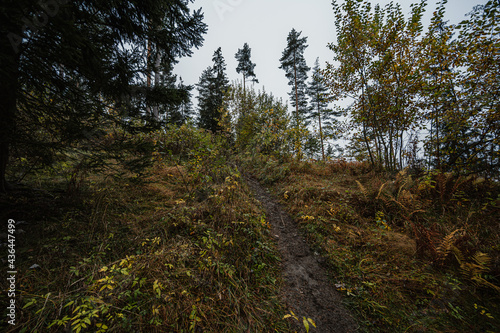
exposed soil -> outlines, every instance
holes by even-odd
[[[328,278],[325,268],[321,264],[325,260],[313,253],[300,233],[296,223],[270,195],[266,189],[260,185],[258,181],[250,176],[246,176],[247,183],[263,206],[272,229],[272,233],[277,240],[278,248],[281,254],[283,274],[285,282],[283,297],[285,304],[300,318],[300,324],[294,321],[295,329],[299,332],[305,331],[302,325],[302,317],[311,318],[316,324],[317,328],[311,328],[310,332],[334,333],[339,332],[356,332],[358,327],[352,316],[341,304],[341,296],[334,287],[332,282]]]

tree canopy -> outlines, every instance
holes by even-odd
[[[392,170],[400,169],[406,164],[409,156],[416,156],[419,141],[425,136],[424,144],[429,168],[435,167],[446,171],[495,173],[498,169],[498,100],[497,96],[499,43],[497,19],[498,1],[490,1],[483,6],[476,6],[468,19],[456,26],[448,25],[444,20],[446,0],[439,3],[426,33],[422,25],[422,16],[426,6],[425,1],[412,5],[410,15],[406,19],[399,5],[391,3],[384,8],[352,0],[341,3],[333,2],[336,18],[337,42],[329,45],[334,54],[334,63],[328,64],[325,73],[332,96],[339,101],[348,98],[354,102],[345,111],[353,126],[352,139],[362,143],[371,163]]]
[[[251,50],[248,44],[246,42],[241,50],[240,48],[234,57],[238,60],[238,65],[236,69],[237,73],[241,73],[243,76],[243,87],[246,92],[246,79],[251,77],[253,82],[258,83],[258,80],[256,79],[256,75],[254,71],[256,64],[252,63],[251,58]]]
[[[300,37],[302,33],[292,29],[287,38],[287,45],[280,59],[281,64],[280,68],[285,71],[285,75],[289,81],[288,85],[292,86],[292,90],[289,94],[292,106],[296,108],[295,116],[296,120],[303,118],[307,111],[307,106],[306,83],[308,76],[307,72],[311,69],[307,65],[304,56],[304,52],[307,47],[307,37]]]
[[[2,1],[0,13],[1,40],[0,59],[2,66],[0,70],[0,92],[3,102],[0,108],[2,120],[0,127],[0,191],[6,191],[5,173],[10,151],[34,160],[50,163],[54,152],[83,141],[90,140],[98,134],[95,130],[97,124],[109,122],[130,128],[132,119],[150,119],[151,115],[146,113],[148,106],[177,104],[186,98],[184,86],[181,91],[176,87],[148,86],[145,82],[152,70],[151,61],[155,61],[155,72],[168,73],[177,58],[191,55],[193,47],[201,47],[206,29],[201,10],[191,11],[188,6],[191,0],[124,2],[117,4],[96,0],[75,3],[64,1],[40,1],[37,7],[30,1]]]

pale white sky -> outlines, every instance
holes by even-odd
[[[227,74],[231,81],[242,79],[236,72],[237,62],[234,56],[246,41],[252,50],[252,60],[256,65],[255,72],[259,81],[254,88],[265,90],[286,101],[290,90],[284,71],[279,69],[281,56],[286,44],[287,37],[292,28],[302,32],[302,36],[308,37],[308,47],[305,52],[306,64],[312,68],[317,57],[319,57],[321,66],[332,58],[332,53],[327,47],[328,43],[335,41],[335,33],[334,16],[330,0],[196,0],[190,7],[194,9],[203,8],[208,29],[203,47],[195,51],[191,58],[183,58],[175,68],[174,73],[182,77],[186,84],[196,85],[203,70],[212,65],[212,54],[220,46],[227,65]],[[486,4],[487,0],[449,0],[445,17],[452,24],[462,21],[475,5]],[[436,7],[436,1],[429,0],[424,18],[424,25],[427,25]],[[405,14],[410,13],[410,4],[419,0],[399,0]],[[390,0],[371,0],[373,5],[379,3],[383,8]],[[197,100],[193,99],[193,105],[197,108]],[[193,97],[198,94],[195,88]]]

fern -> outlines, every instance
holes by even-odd
[[[491,259],[486,253],[478,252],[473,256],[471,258],[473,262],[466,262],[465,258],[460,250],[453,245],[451,248],[460,266],[460,271],[463,276],[469,280],[475,285],[479,287],[485,287],[490,288],[500,293],[500,287],[486,280],[483,276],[486,273],[490,271],[489,267],[491,263]]]
[[[366,200],[368,199],[368,193],[365,187],[357,180],[356,181],[356,182],[359,188],[363,194]]]
[[[407,185],[412,183],[412,179],[411,175],[408,175],[407,172],[408,168],[405,168],[405,169],[399,172],[397,177],[396,179],[396,183],[399,184],[397,195],[396,197],[399,199],[400,194]]]
[[[380,188],[377,195],[376,200],[379,200],[380,199],[380,195],[381,195],[383,189],[387,183],[388,182],[384,183],[383,183]]]
[[[486,254],[481,252],[477,252],[472,258],[477,264],[482,266],[486,267],[490,266],[491,262],[491,258]]]
[[[491,259],[486,253],[478,252],[472,257],[473,263],[463,263],[461,266],[461,270],[462,274],[470,279],[476,286],[482,287],[488,287],[500,292],[500,287],[497,286],[483,278],[483,274],[489,272],[489,266],[491,263]]]
[[[452,251],[460,266],[462,266],[464,262],[465,264],[465,259],[462,252],[456,247],[455,246],[451,246],[451,251]]]
[[[460,263],[463,258],[460,251],[455,247],[456,242],[461,239],[465,236],[465,230],[461,229],[457,229],[446,236],[444,238],[436,249],[437,257],[437,261],[442,263],[447,257],[449,253],[453,251],[459,262]],[[461,257],[458,259],[456,251],[458,251]]]
[[[428,255],[432,258],[437,258],[435,245],[436,243],[436,239],[438,234],[435,229],[435,227],[431,228],[426,227],[419,223],[411,223],[414,232],[417,249],[417,255],[422,256]]]
[[[477,252],[472,258],[473,262],[462,262],[460,266],[461,273],[466,277],[475,282],[480,278],[482,279],[481,275],[489,271],[488,264],[492,261],[485,253]]]

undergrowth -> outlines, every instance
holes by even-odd
[[[153,152],[146,174],[135,174],[128,169],[98,174],[81,162],[61,160],[52,170],[37,170],[34,176],[25,178],[28,185],[0,199],[2,220],[13,219],[20,222],[16,239],[16,326],[7,325],[6,316],[2,316],[0,325],[7,332],[284,332],[290,331],[287,313],[280,301],[281,282],[278,253],[272,242],[266,217],[244,183],[237,167],[231,160],[228,140],[185,126],[136,137]],[[272,188],[275,195],[296,219],[314,248],[326,258],[332,281],[357,319],[361,330],[368,332],[498,332],[500,328],[500,220],[500,189],[498,183],[475,176],[463,176],[433,172],[413,176],[407,169],[393,175],[375,172],[368,164],[341,160],[325,162],[299,162],[282,157],[278,159],[263,155],[242,154],[237,163]],[[8,289],[5,278],[0,283],[4,290]],[[6,304],[6,294],[2,293],[0,302]]]
[[[498,183],[475,176],[460,176],[433,171],[418,176],[404,170],[397,174],[385,174],[372,170],[364,163],[343,161],[315,162],[278,161],[271,157],[262,155],[254,157],[248,155],[241,157],[241,164],[261,180],[271,186],[274,194],[286,207],[299,224],[314,248],[326,257],[332,280],[357,319],[363,332],[500,332],[500,219],[500,188]]]
[[[68,185],[68,178],[57,178],[47,171],[30,180],[32,187],[14,192],[9,198],[8,218],[26,221],[25,232],[17,242],[18,266],[16,326],[7,325],[5,314],[0,324],[8,332],[261,332],[288,331],[288,324],[283,318],[286,312],[280,303],[279,294],[281,283],[278,254],[271,240],[265,214],[260,210],[240,176],[240,172],[227,161],[225,141],[202,131],[183,126],[141,138],[155,146],[154,165],[145,176],[130,175],[121,177],[89,174],[76,190]],[[38,190],[33,187],[41,185],[48,190]],[[6,281],[2,279],[2,289],[6,289]],[[2,292],[2,305],[6,303]]]

